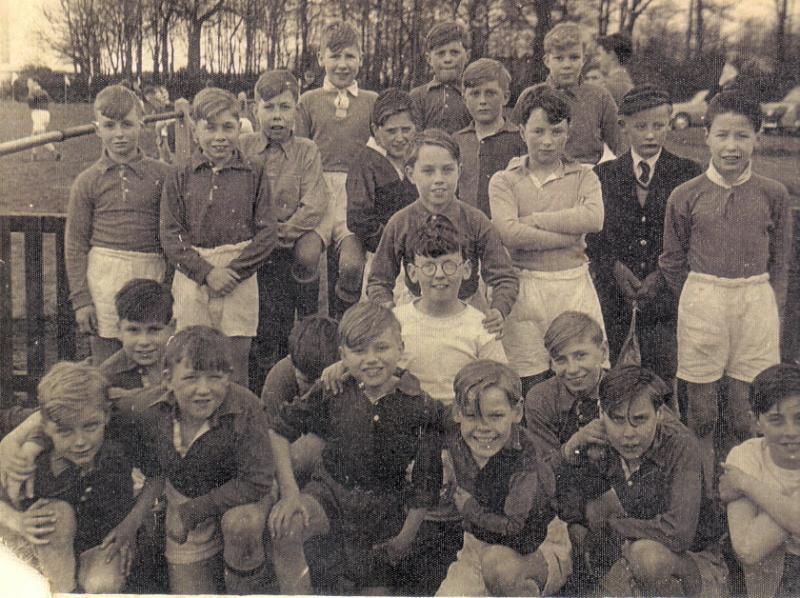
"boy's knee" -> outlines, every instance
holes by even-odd
[[[55,529],[48,537],[51,544],[67,544],[73,542],[77,529],[77,523],[75,513],[73,507],[66,502],[56,500],[47,505],[46,509],[54,513],[56,520]]]
[[[221,520],[221,528],[225,544],[234,544],[254,538],[261,538],[262,536],[267,515],[263,512],[263,508],[259,503],[255,503],[232,508],[225,512]]]
[[[104,564],[105,556],[103,553],[92,565],[88,566],[82,565],[79,571],[79,584],[83,591],[88,594],[118,593],[122,590],[125,580],[119,571],[118,557],[108,564]]]
[[[294,277],[305,283],[308,278],[317,277],[320,258],[322,253],[323,245],[319,236],[315,233],[307,233],[297,240],[294,246],[293,254],[294,264],[293,271]]]
[[[626,554],[633,575],[640,581],[647,583],[670,577],[674,556],[672,552],[660,543],[650,540],[638,540],[631,544]]]
[[[493,595],[514,595],[517,584],[522,577],[523,572],[522,559],[512,550],[503,546],[496,545],[487,549],[481,558],[481,569],[484,579],[484,583]]]

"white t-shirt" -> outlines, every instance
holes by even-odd
[[[771,458],[766,440],[762,437],[749,439],[732,449],[725,463],[733,465],[757,479],[771,485],[778,485],[784,494],[793,496],[795,500],[800,496],[800,470],[792,470],[778,467]],[[800,556],[800,538],[792,536],[786,544],[787,552]]]
[[[447,405],[453,404],[454,399],[453,382],[456,375],[463,366],[477,359],[490,359],[507,364],[507,359],[501,343],[483,327],[482,322],[485,316],[478,310],[462,302],[464,308],[456,315],[445,317],[432,317],[421,312],[417,306],[419,299],[413,302],[395,307],[394,312],[402,327],[402,338],[406,349],[400,364],[419,379],[422,387],[431,397]]]

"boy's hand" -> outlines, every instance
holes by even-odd
[[[616,283],[619,289],[625,297],[632,300],[637,298],[638,292],[643,283],[623,264],[617,260],[614,265],[613,272]]]
[[[646,277],[638,291],[636,298],[641,301],[652,301],[656,298],[661,287],[662,276],[659,270],[652,272]]]
[[[216,267],[210,271],[206,277],[205,282],[214,293],[218,295],[223,296],[233,291],[239,282],[239,278],[237,273],[231,269],[226,267],[222,268]]]
[[[6,491],[13,505],[18,509],[22,498],[33,498],[33,477],[36,467],[34,458],[30,458],[22,451],[21,447],[15,447],[13,443],[8,446],[0,445],[0,484]]]
[[[503,336],[503,328],[504,318],[501,312],[496,308],[490,308],[486,313],[482,323],[487,332],[494,335],[497,340],[500,340]]]
[[[343,391],[343,382],[352,377],[341,360],[325,368],[322,372],[320,376],[326,392],[337,395]]]
[[[83,334],[97,334],[97,320],[95,307],[92,304],[76,309],[75,317],[79,332]]]
[[[129,522],[125,519],[104,538],[100,546],[100,551],[107,551],[105,563],[110,563],[117,553],[119,555],[119,570],[120,574],[127,577],[130,573],[134,557],[138,527]]]
[[[391,565],[396,565],[410,550],[413,544],[415,536],[411,534],[406,534],[402,531],[383,543],[377,544],[373,546],[373,550],[385,552],[387,559]]]
[[[453,494],[453,499],[457,509],[459,513],[463,513],[464,507],[468,500],[472,498],[471,494],[459,486],[457,486]]]
[[[607,445],[607,438],[605,428],[601,419],[594,419],[586,425],[578,429],[569,439],[564,445],[563,452],[567,459],[571,459],[575,453],[577,451],[588,445],[594,444]]]
[[[298,493],[287,496],[281,499],[271,510],[268,521],[270,533],[272,538],[281,538],[290,534],[293,530],[293,521],[296,515],[300,515],[302,519],[302,524],[305,529],[309,524],[309,514]]]
[[[27,511],[19,513],[19,520],[16,522],[7,522],[29,542],[34,545],[46,545],[50,543],[48,536],[55,530],[55,526],[57,519],[55,512],[47,509],[48,505],[52,502],[48,499],[40,499],[35,502]]]

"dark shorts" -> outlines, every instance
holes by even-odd
[[[779,587],[775,597],[793,597],[800,596],[800,556],[786,552],[784,559],[784,566],[783,573]]]

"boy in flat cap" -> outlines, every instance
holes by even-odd
[[[587,238],[587,251],[596,268],[595,279],[603,310],[612,364],[616,361],[627,332],[633,301],[639,306],[638,331],[643,366],[651,369],[667,382],[676,375],[676,351],[677,301],[659,273],[658,260],[662,245],[663,229],[667,200],[674,188],[698,175],[702,171],[698,164],[670,153],[663,146],[668,131],[672,108],[670,98],[665,91],[650,85],[634,87],[623,96],[619,109],[621,129],[628,139],[630,149],[615,160],[599,164],[595,169],[601,183],[605,212],[604,226],[601,232]]]

